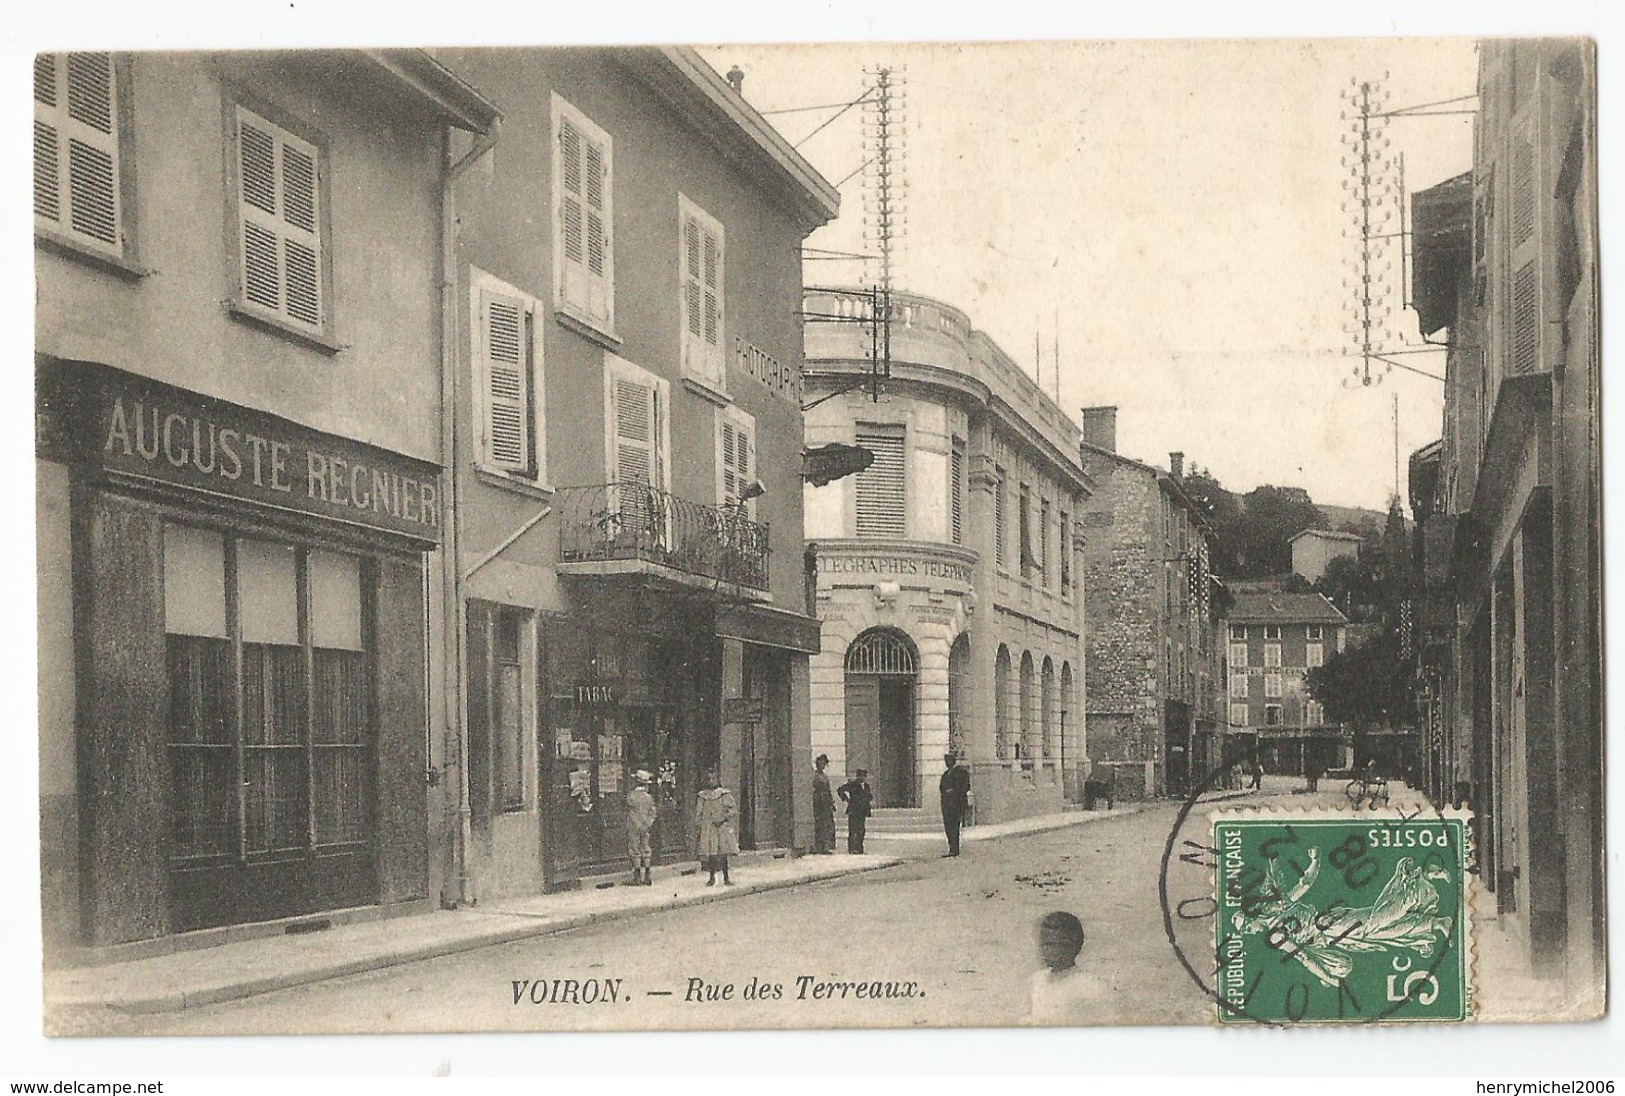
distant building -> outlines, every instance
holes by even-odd
[[[1348,620],[1323,595],[1246,587],[1234,590],[1232,603],[1222,617],[1225,646],[1223,674],[1227,721],[1225,753],[1230,757],[1255,753],[1267,772],[1303,775],[1312,767],[1320,771],[1352,767],[1355,763],[1353,735],[1347,727],[1327,721],[1321,704],[1307,694],[1305,674],[1345,648]]]
[[[1217,733],[1222,722],[1216,701],[1215,594],[1209,563],[1210,526],[1181,486],[1183,454],[1171,453],[1168,472],[1115,452],[1115,408],[1085,408],[1081,457],[1086,471],[1098,485],[1083,510],[1088,662],[1087,738],[1095,781],[1111,779],[1120,799],[1187,792],[1191,780],[1202,780],[1217,763]]]
[[[1332,560],[1340,558],[1357,559],[1363,538],[1355,534],[1319,529],[1305,529],[1291,538],[1292,570],[1312,583],[1318,582],[1325,573]]]
[[[877,403],[863,384],[874,342],[867,293],[809,288],[806,297],[806,443],[853,443],[875,454],[868,470],[804,492],[808,549],[816,557],[818,614],[822,619],[822,652],[812,658],[812,754],[827,753],[837,774],[867,767],[881,807],[937,811],[936,781],[945,750],[953,749],[970,764],[978,822],[1056,811],[1078,790],[1087,765],[1082,722],[1084,589],[1077,521],[1092,487],[1078,460],[1078,427],[1008,355],[955,308],[915,294],[892,293],[890,376]]]
[[[1605,942],[1601,464],[1595,43],[1585,39],[1505,39],[1480,42],[1473,170],[1413,196],[1417,259],[1414,293],[1422,334],[1448,330],[1442,442],[1438,451],[1420,450],[1413,462],[1412,505],[1422,525],[1424,604],[1421,696],[1431,734],[1425,748],[1430,791],[1441,800],[1464,792],[1478,820],[1479,875],[1492,896],[1480,904],[1555,995],[1542,1014],[1556,1020],[1601,1016],[1604,1000]]]

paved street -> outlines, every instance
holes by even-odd
[[[576,1030],[644,1028],[971,1025],[1006,1025],[1024,1021],[1030,976],[1037,966],[1034,923],[1052,908],[1078,912],[1089,934],[1083,959],[1117,987],[1121,1008],[1108,1022],[1206,1023],[1210,1007],[1165,943],[1156,887],[1159,861],[1177,809],[1162,804],[1138,813],[1045,832],[970,844],[960,859],[922,859],[883,870],[707,905],[667,911],[185,1012],[121,1020],[126,1033],[235,1034],[310,1031],[319,1016],[341,1031]],[[818,983],[882,982],[880,1000],[857,1000],[851,987],[818,990]],[[782,996],[766,1000],[748,992],[753,980],[779,986]],[[1191,923],[1193,943],[1212,929],[1210,920]],[[515,1003],[515,981],[530,980]],[[704,886],[692,876],[677,885]]]

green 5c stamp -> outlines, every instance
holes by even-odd
[[[1265,813],[1216,815],[1212,834],[1216,866],[1216,988],[1221,1022],[1300,1023],[1462,1021],[1471,1009],[1466,819],[1458,816],[1308,813],[1299,815]]]

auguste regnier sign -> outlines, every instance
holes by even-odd
[[[394,532],[429,542],[439,542],[441,518],[439,469],[433,464],[356,441],[320,432],[282,418],[101,366],[78,363],[42,363],[38,390],[37,447],[47,459],[76,459],[115,472],[171,485]]]

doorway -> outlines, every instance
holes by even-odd
[[[846,723],[846,771],[851,776],[860,768],[868,770],[877,808],[916,806],[918,798],[915,774],[915,699],[918,662],[911,641],[899,632],[877,628],[858,637],[847,651],[845,693]]]

